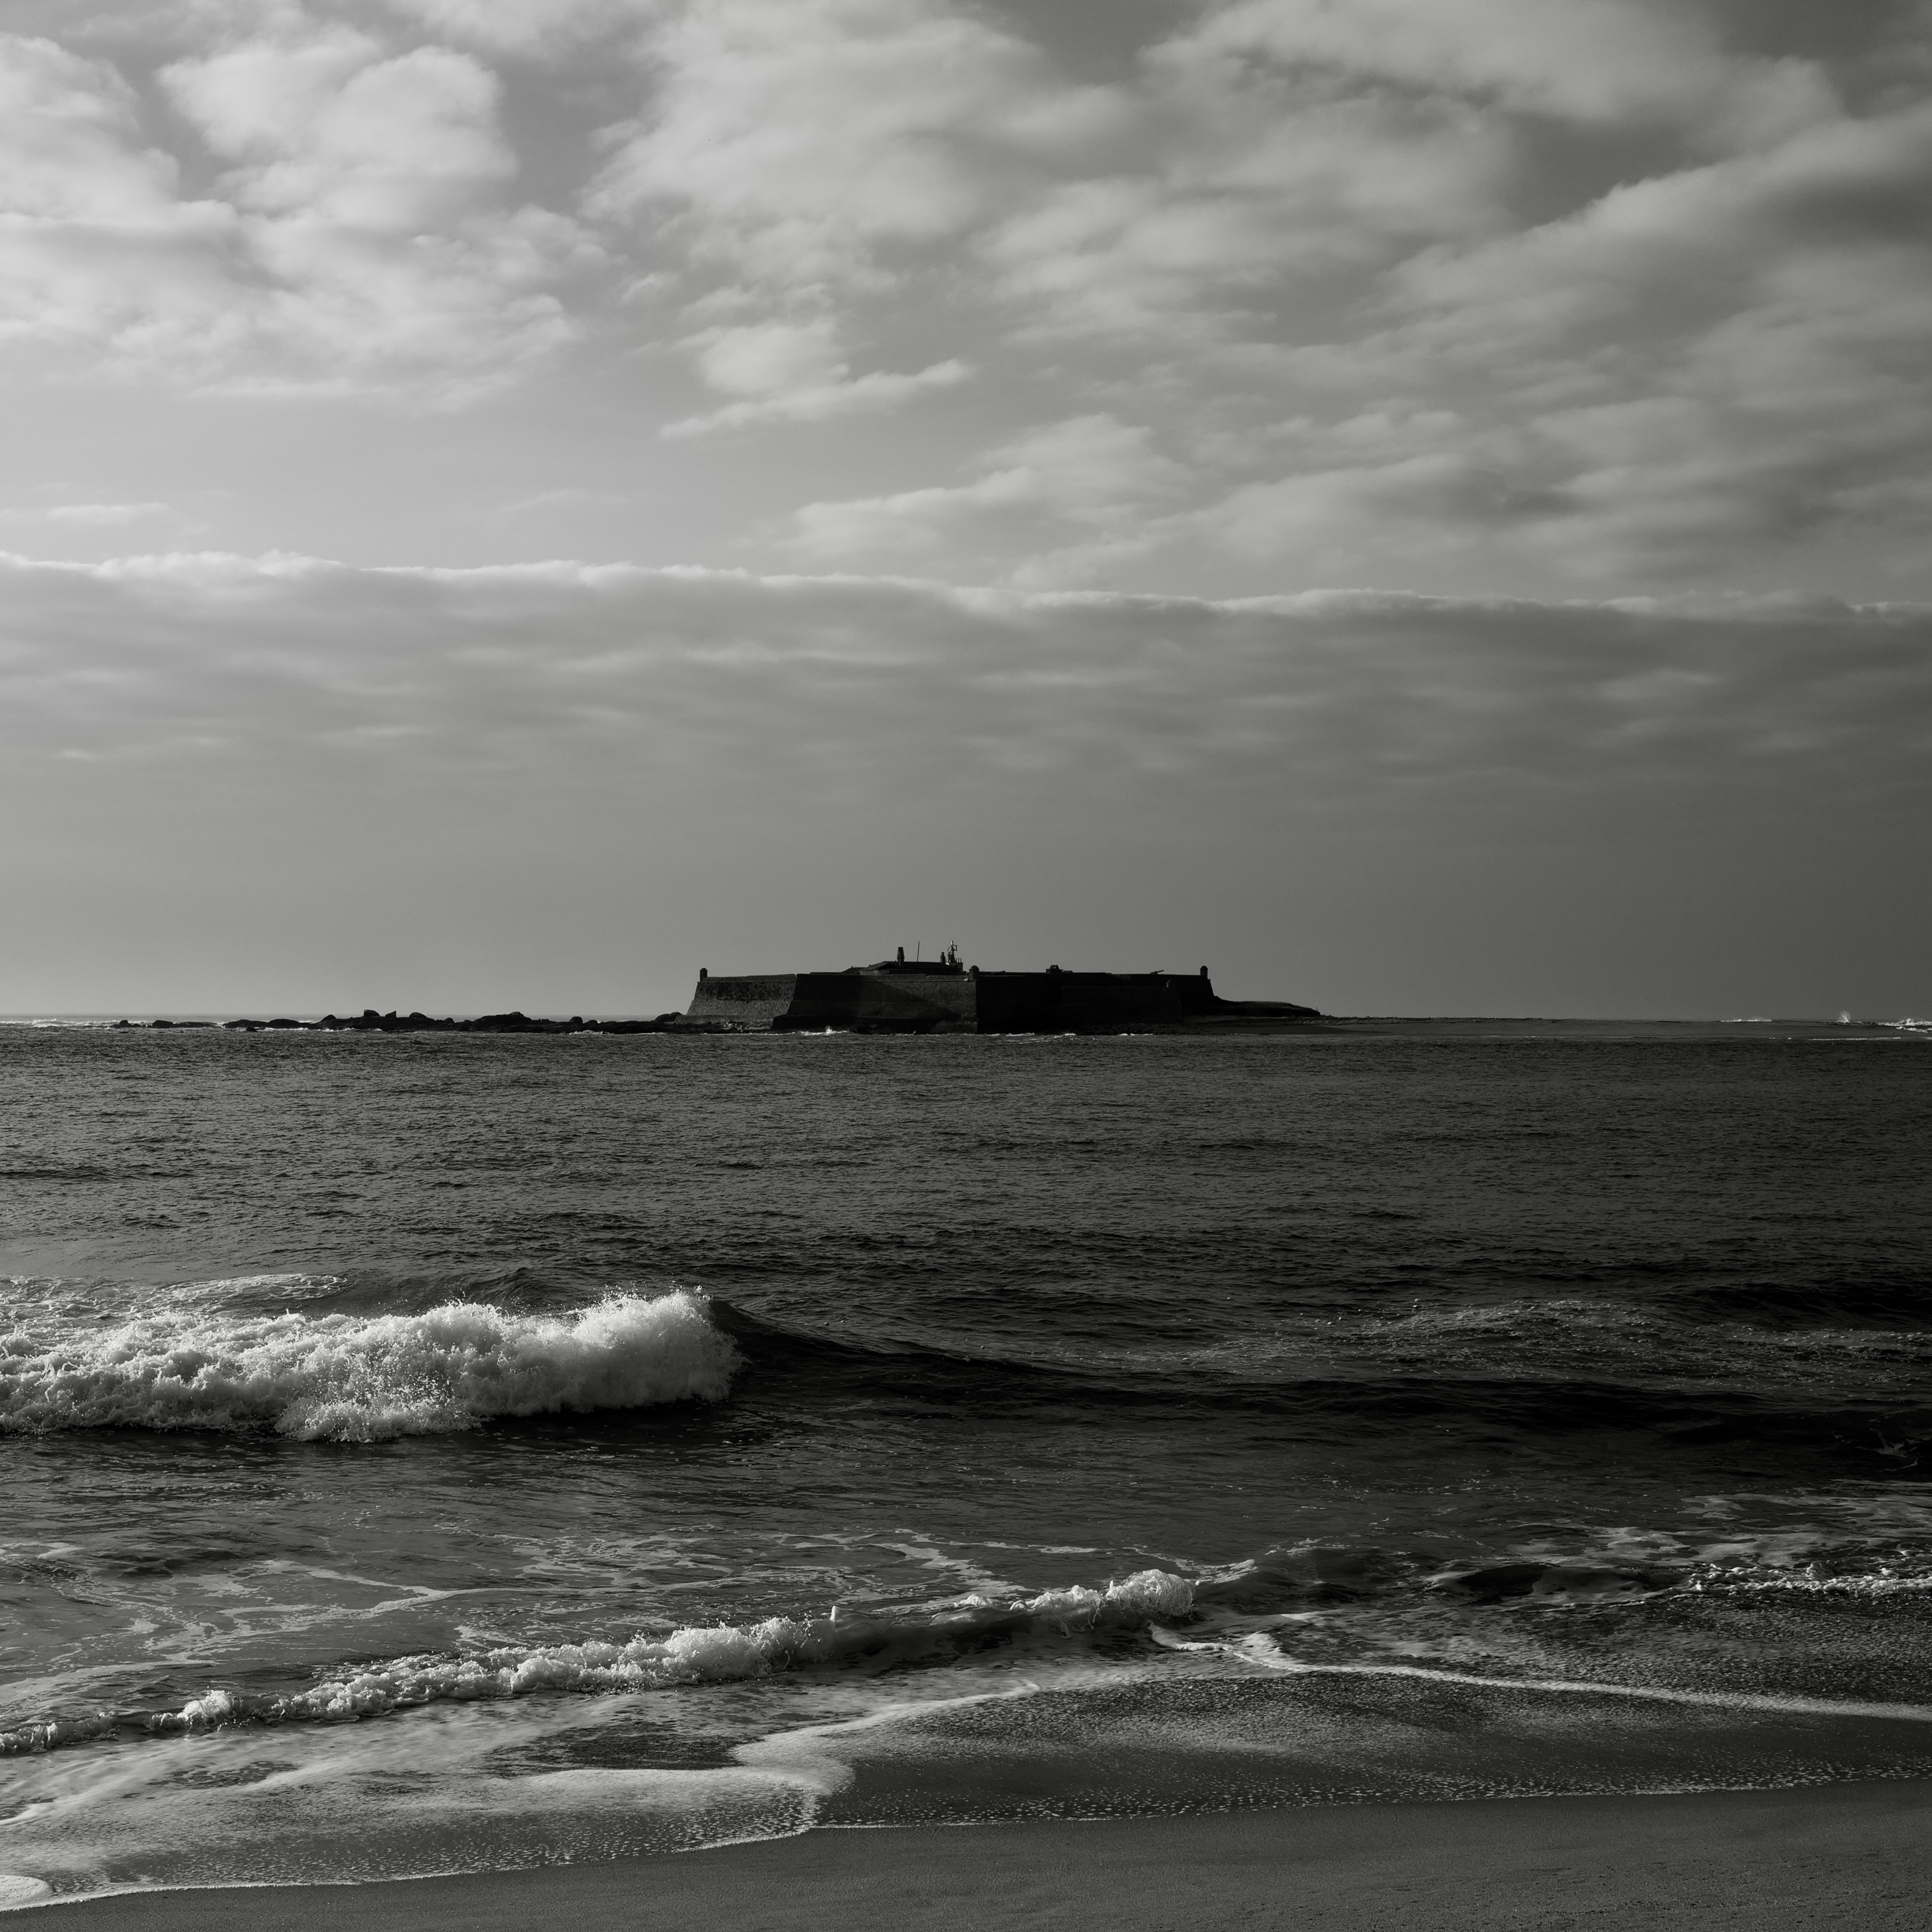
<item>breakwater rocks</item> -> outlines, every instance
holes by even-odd
[[[264,1020],[240,1018],[227,1021],[158,1019],[143,1022],[120,1020],[116,1028],[182,1029],[196,1028],[239,1032],[272,1031],[561,1034],[580,1033],[619,1034],[664,1032],[684,1023],[681,1013],[666,1013],[650,1019],[596,1020],[574,1016],[568,1019],[536,1018],[518,1011],[460,1018],[365,1010],[358,1016],[344,1017],[332,1014],[308,1022],[282,1017]]]

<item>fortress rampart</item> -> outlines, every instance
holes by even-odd
[[[1216,995],[1204,967],[1197,974],[985,970],[952,962],[908,962],[898,959],[842,970],[755,976],[700,976],[691,1005],[677,1025],[728,1030],[843,1030],[895,1032],[1100,1033],[1272,1024],[1318,1018],[1316,1010],[1283,1002],[1226,1000]]]

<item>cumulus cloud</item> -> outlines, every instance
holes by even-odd
[[[878,287],[890,281],[892,248],[944,241],[987,215],[997,189],[1000,151],[1052,138],[1034,116],[1052,92],[1043,58],[1030,45],[968,12],[926,0],[704,0],[670,10],[650,47],[656,83],[649,112],[623,130],[591,203],[607,217],[683,215],[693,248],[740,274],[780,289],[818,289],[829,280]]]
[[[1838,104],[1823,75],[1797,62],[1742,58],[1724,50],[1696,15],[1629,0],[1359,0],[1341,8],[1318,0],[1233,0],[1206,10],[1197,25],[1148,49],[1132,104],[1138,123],[1130,163],[1103,174],[1088,166],[1049,184],[986,236],[988,253],[1011,289],[1046,301],[1045,321],[1062,328],[1189,328],[1197,334],[1277,337],[1285,319],[1270,295],[1307,302],[1311,284],[1346,297],[1376,295],[1375,273],[1462,252],[1526,227],[1522,204],[1552,185],[1549,122],[1642,133],[1650,151],[1644,172],[1673,172],[1684,142],[1753,148],[1835,116]]]
[[[562,346],[574,329],[553,288],[588,246],[573,222],[511,197],[518,166],[500,128],[498,81],[470,56],[431,47],[395,54],[347,26],[298,27],[173,63],[160,75],[160,93],[194,129],[220,170],[202,192],[185,193],[181,161],[145,140],[143,104],[116,68],[42,40],[0,36],[0,338],[94,354],[124,375],[157,376],[208,388],[274,390],[394,388],[430,400],[458,400]]]
[[[292,44],[262,40],[169,68],[163,78],[176,105],[194,121],[214,153],[238,165],[228,185],[236,203],[275,214],[304,212],[324,224],[375,232],[416,232],[459,219],[477,196],[514,176],[516,162],[495,122],[500,89],[494,76],[469,56],[428,47],[386,60],[367,36],[338,28]]]
[[[1924,74],[1900,62],[1899,87],[1857,110],[1827,66],[1750,41],[1706,9],[1626,0],[1223,0],[1148,44],[1127,76],[1085,80],[1004,28],[934,0],[692,0],[652,34],[650,107],[622,136],[592,200],[608,220],[650,222],[697,278],[710,271],[768,316],[690,342],[712,382],[735,348],[835,338],[871,309],[976,326],[959,347],[997,375],[1088,362],[1190,473],[1191,519],[1157,492],[1132,538],[1110,530],[1111,557],[1191,544],[1234,557],[1281,556],[1292,575],[1398,541],[1406,559],[1469,560],[1500,574],[1667,581],[1917,505],[1907,478],[1923,448],[1928,251],[1909,214],[1932,185],[1922,134]],[[791,540],[814,556],[938,556],[948,531],[984,542],[1003,508],[1042,498],[1006,456],[1009,435],[970,479],[806,506]],[[907,400],[914,379],[850,377],[735,398],[678,431]],[[1002,556],[1022,576],[1050,566],[1027,552],[1014,519]],[[1354,436],[1368,415],[1384,425],[1372,449]]]
[[[0,340],[153,336],[158,310],[172,298],[176,314],[208,328],[220,323],[223,276],[218,258],[236,226],[233,211],[217,203],[182,198],[173,158],[142,142],[134,94],[112,68],[44,40],[0,36]]]
[[[182,10],[88,8],[0,41],[0,352],[226,392],[378,392],[456,404],[559,363],[590,384],[640,368],[664,435],[711,438],[716,464],[766,431],[830,456],[828,484],[800,460],[793,517],[775,514],[764,470],[745,528],[715,531],[706,554],[790,554],[1036,584],[1136,570],[1138,583],[1363,578],[1605,590],[1808,575],[1838,547],[1917,585],[1932,424],[1932,256],[1921,214],[1932,188],[1932,25],[1922,9],[1836,14],[1794,40],[1783,12],[1700,0],[1214,0],[1042,36],[1027,10],[936,0],[212,0]],[[1110,488],[1066,482],[1058,425],[1106,418],[1125,437]],[[959,415],[920,406],[970,379],[986,406],[982,449],[960,450]],[[614,344],[660,352],[620,366]]]
[[[1429,245],[1481,238],[1502,226],[1510,149],[1506,130],[1460,99],[1338,91],[1331,82],[1264,68],[1169,73],[1154,65],[1142,98],[1146,134],[1133,166],[1050,179],[980,238],[980,249],[998,291],[1021,308],[1028,334],[1118,341],[1154,353],[1277,334],[1297,304],[1332,312],[1372,289],[1373,276]]]
[[[1932,119],[1918,106],[1861,122],[1834,120],[1806,128],[1771,148],[1616,189],[1566,219],[1406,264],[1395,285],[1404,322],[1330,362],[1368,387],[1378,380],[1454,399],[1456,412],[1411,417],[1408,430],[1350,451],[1339,431],[1307,436],[1297,472],[1240,488],[1204,517],[1219,541],[1257,551],[1317,539],[1368,551],[1378,528],[1440,548],[1485,543],[1497,561],[1558,554],[1584,574],[1680,574],[1856,524],[1902,540],[1916,502],[1902,483],[1932,439],[1926,346],[1932,323],[1932,259],[1901,216],[1932,184]]]
[[[900,299],[940,248],[990,218],[1006,188],[1024,179],[1031,157],[1094,118],[1096,93],[1056,87],[1040,50],[968,10],[926,0],[703,0],[668,10],[648,41],[651,89],[646,112],[610,132],[611,153],[585,201],[590,213],[616,229],[668,244],[689,276],[720,278],[736,302],[763,309],[760,320],[693,338],[704,380],[740,399],[668,426],[673,436],[770,422],[801,422],[892,409],[967,378],[970,358],[947,353],[909,373],[874,370],[854,375],[836,345],[847,320],[869,302]],[[800,303],[820,312],[800,320]]]

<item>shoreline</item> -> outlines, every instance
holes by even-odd
[[[60,1932],[322,1931],[352,1917],[358,1932],[504,1932],[568,1916],[577,1932],[721,1924],[742,1932],[894,1932],[907,1925],[965,1923],[993,1929],[1120,1928],[1128,1932],[1306,1928],[1327,1932],[1425,1924],[1436,1932],[1623,1925],[1637,1918],[1658,1931],[1856,1924],[1862,1932],[1918,1932],[1932,1890],[1932,1778],[1642,1796],[1532,1797],[982,1825],[818,1828],[790,1837],[620,1862],[356,1884],[159,1890],[32,1903]]]
[[[1003,1040],[1048,1038],[1409,1040],[1598,1039],[1607,1040],[1770,1040],[1780,1042],[1932,1039],[1932,1019],[1864,1018],[1618,1018],[1511,1016],[1400,1016],[1313,1014],[1294,1018],[1235,1013],[1133,1024],[981,1029],[974,1026],[903,1024],[865,1021],[824,1027],[754,1026],[668,1012],[648,1016],[544,1018],[514,1011],[458,1018],[369,1011],[357,1016],[262,1019],[208,1016],[124,1017],[92,1014],[0,1015],[0,1030],[232,1036],[650,1036],[690,1039],[819,1037],[828,1034],[862,1039],[962,1037]]]

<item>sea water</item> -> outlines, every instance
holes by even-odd
[[[1932,1054],[1912,1028],[1469,1025],[1212,1039],[352,1036],[0,1026],[0,1904],[126,1886],[360,1879],[644,1853],[836,1825],[1070,1816],[1556,1791],[1666,1790],[1932,1774]]]

